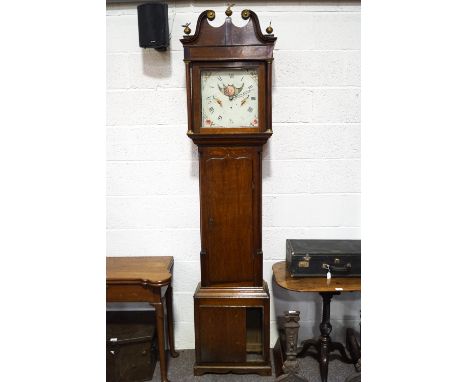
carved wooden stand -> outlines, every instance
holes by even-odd
[[[332,341],[330,335],[333,326],[330,323],[330,302],[334,294],[339,296],[340,292],[320,292],[323,302],[322,321],[320,325],[320,329],[321,335],[318,341],[310,339],[303,342],[302,350],[297,355],[297,357],[304,357],[308,352],[310,347],[314,347],[317,352],[309,352],[310,355],[319,361],[321,378],[322,382],[327,382],[328,374],[328,365],[330,360],[338,359],[346,363],[355,363],[347,354],[345,348],[341,343]],[[338,350],[340,354],[329,354],[336,350]]]
[[[286,311],[285,316],[284,330],[285,332],[285,343],[282,345],[279,338],[277,345],[280,347],[284,345],[285,347],[286,360],[284,361],[282,371],[283,369],[284,374],[279,376],[276,380],[276,382],[305,382],[307,380],[297,375],[298,369],[298,362],[296,357],[297,351],[297,345],[299,325],[298,323],[300,312],[298,311]],[[278,362],[279,358],[282,358],[282,353],[278,346],[275,346],[275,362]],[[278,355],[278,349],[280,353]]]

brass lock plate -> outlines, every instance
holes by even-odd
[[[309,266],[309,262],[311,258],[312,257],[308,254],[306,254],[298,263],[299,268],[308,268]]]

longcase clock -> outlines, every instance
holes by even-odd
[[[194,34],[183,37],[188,113],[188,135],[198,147],[199,155],[200,181],[201,280],[194,294],[196,358],[194,372],[197,376],[207,372],[220,372],[271,374],[271,365],[269,355],[269,312],[270,300],[268,286],[262,276],[263,264],[261,218],[262,148],[271,135],[271,91],[273,50],[276,37],[262,34],[257,15],[249,10],[242,10],[242,18],[248,21],[244,27],[237,27],[231,21],[232,11],[228,8],[224,25],[213,28],[209,22],[215,18],[215,11],[207,10],[199,16]],[[191,33],[187,25],[186,34]]]

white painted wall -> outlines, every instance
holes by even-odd
[[[360,2],[312,1],[235,1],[233,21],[239,25],[243,22],[239,15],[242,9],[249,8],[257,12],[264,30],[270,21],[278,38],[274,54],[273,101],[273,136],[265,147],[263,167],[263,230],[264,276],[271,290],[271,345],[277,336],[275,317],[288,309],[301,310],[301,340],[317,334],[321,308],[320,298],[313,294],[288,292],[272,285],[271,264],[285,258],[285,238],[360,238]],[[199,253],[200,248],[199,229],[198,166],[196,147],[186,135],[186,114],[185,81],[182,46],[178,40],[182,35],[182,23],[191,22],[194,28],[199,13],[207,8],[217,11],[217,26],[224,21],[225,2],[171,1],[169,7],[170,23],[173,27],[170,51],[163,53],[139,48],[136,5],[116,5],[107,7],[107,228],[107,256],[133,256],[172,255],[175,259],[174,289],[176,346],[180,349],[194,347],[193,307],[192,295],[200,278]],[[334,337],[342,341],[344,326],[357,326],[360,318],[360,293],[353,293],[335,297],[332,303],[332,321]]]

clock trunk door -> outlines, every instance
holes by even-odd
[[[203,205],[202,214],[202,241],[206,252],[202,257],[202,286],[220,286],[239,285],[252,286],[258,284],[262,279],[257,280],[258,270],[261,265],[257,258],[255,249],[258,245],[258,232],[256,231],[258,215],[258,193],[256,189],[255,169],[258,165],[258,153],[253,149],[228,149],[218,148],[214,149],[205,149],[201,151],[202,170],[201,177]]]

